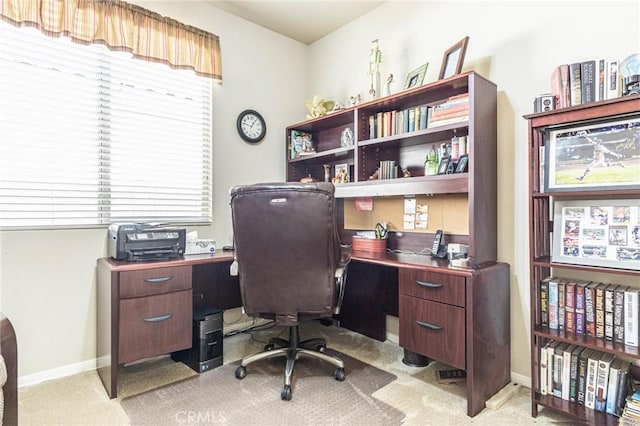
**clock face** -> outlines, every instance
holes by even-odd
[[[256,143],[262,140],[266,133],[266,124],[261,114],[253,110],[246,110],[239,115],[237,121],[237,130],[244,141],[251,143]]]

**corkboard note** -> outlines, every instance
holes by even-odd
[[[416,205],[425,206],[428,210],[428,220],[427,227],[417,227],[409,232],[426,233],[435,233],[436,230],[441,229],[448,234],[468,235],[469,231],[468,198],[465,194],[457,194],[453,195],[439,195],[433,196],[415,195]],[[344,199],[344,223],[345,229],[356,230],[373,230],[378,222],[387,222],[389,231],[394,232],[409,231],[403,228],[405,201],[405,197],[375,197],[372,210],[357,210],[355,199]]]

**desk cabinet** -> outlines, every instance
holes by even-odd
[[[118,368],[123,364],[190,348],[192,344],[192,325],[194,298],[193,288],[198,289],[198,300],[203,299],[199,292],[206,292],[208,302],[221,299],[220,310],[241,305],[235,293],[239,291],[236,283],[229,279],[228,268],[233,256],[226,254],[196,256],[164,262],[125,262],[104,258],[97,261],[97,362],[98,372],[110,398],[117,398],[118,382]],[[225,294],[224,298],[217,298],[217,294]],[[217,287],[228,287],[218,291]]]

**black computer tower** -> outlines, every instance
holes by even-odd
[[[171,357],[175,361],[181,361],[197,372],[201,373],[223,365],[223,322],[222,318],[223,312],[217,309],[209,308],[195,310],[193,316],[193,344],[191,348],[172,353]]]

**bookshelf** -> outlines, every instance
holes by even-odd
[[[325,116],[290,125],[285,129],[286,147],[287,181],[297,181],[308,176],[320,181],[324,180],[325,166],[329,166],[333,177],[335,165],[347,164],[349,169],[349,183],[336,183],[336,197],[343,199],[362,197],[401,197],[408,194],[443,195],[456,194],[467,198],[468,212],[468,235],[459,236],[457,242],[469,245],[469,257],[476,264],[496,261],[497,254],[496,236],[497,232],[496,205],[497,167],[497,89],[494,83],[473,72],[467,72],[338,111]],[[371,125],[378,117],[389,113],[434,106],[465,95],[468,99],[468,112],[465,117],[435,125],[427,120],[427,127],[419,126],[410,131],[402,131],[399,126],[381,135],[373,131]],[[454,136],[467,138],[468,165],[465,172],[425,176],[425,160],[431,148],[438,149],[444,143],[450,142]],[[315,150],[314,154],[292,157],[292,132],[304,132],[311,135]],[[404,177],[402,171],[398,171],[396,179],[370,179],[383,161],[391,161],[410,173],[410,177]],[[346,128],[352,130],[354,144],[342,147],[341,136]]]
[[[576,138],[575,152],[561,160],[557,150],[552,150],[553,134],[574,135],[581,129],[592,129],[606,127],[608,123],[640,119],[640,96],[630,96],[527,115],[529,134],[529,218],[531,342],[532,416],[536,417],[541,406],[590,424],[618,424],[618,418],[614,415],[588,408],[581,404],[541,392],[541,350],[549,341],[557,341],[590,349],[632,361],[639,361],[640,355],[639,348],[602,337],[592,336],[585,332],[569,331],[564,328],[551,328],[544,320],[541,312],[540,293],[541,282],[551,276],[585,280],[589,277],[600,282],[640,287],[640,271],[636,264],[614,263],[604,264],[595,257],[591,260],[585,255],[586,245],[581,241],[578,256],[582,261],[566,261],[568,232],[558,226],[565,226],[566,217],[558,215],[554,208],[575,203],[620,205],[633,204],[635,209],[640,197],[640,179],[634,179],[628,184],[601,186],[594,184],[570,184],[563,187],[554,187],[553,183],[559,180],[546,175],[559,172],[562,167],[584,170],[591,160],[586,153],[578,153],[579,146]],[[640,148],[629,147],[632,155],[626,156],[627,168],[635,169],[640,158]],[[637,377],[638,368],[633,366],[630,373]],[[591,172],[592,183],[596,172],[595,167]],[[550,160],[549,151],[557,157]],[[609,166],[617,167],[613,160]],[[585,182],[576,178],[576,182]],[[607,140],[606,134],[602,139]]]

